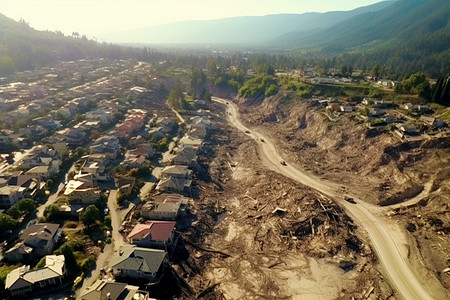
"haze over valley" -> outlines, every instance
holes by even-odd
[[[200,0],[157,3],[150,1],[41,1],[6,0],[0,10],[0,298],[7,299],[274,299],[450,299],[450,290],[450,46],[450,2],[442,0],[352,1],[258,1],[217,3]]]

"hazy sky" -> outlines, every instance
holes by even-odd
[[[0,0],[0,13],[15,20],[23,19],[36,29],[53,31],[58,30],[70,34],[75,31],[81,34],[86,34],[90,39],[99,34],[137,28],[183,20],[196,20],[215,19],[236,16],[258,16],[270,14],[286,13],[321,12],[340,10],[348,10],[382,1],[380,0],[219,0],[107,0]]]

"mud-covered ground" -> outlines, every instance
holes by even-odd
[[[250,127],[262,132],[278,143],[283,151],[287,161],[296,163],[309,172],[335,182],[340,182],[361,199],[367,202],[384,206],[388,214],[392,214],[391,221],[400,225],[409,240],[411,264],[416,265],[422,262],[430,273],[435,275],[446,289],[450,291],[450,245],[449,241],[450,227],[450,137],[439,138],[427,137],[415,142],[405,141],[388,131],[369,129],[365,123],[354,113],[330,117],[325,114],[325,109],[317,102],[294,99],[288,97],[278,96],[264,100],[261,104],[250,106],[240,105],[242,117]],[[410,206],[408,200],[419,195],[421,200],[416,204]],[[405,203],[405,207],[390,210],[389,204]]]
[[[220,129],[215,135],[216,142],[214,158],[208,160],[211,183],[200,182],[201,197],[195,201],[193,212],[199,218],[190,231],[182,235],[190,255],[187,261],[173,266],[179,276],[185,279],[194,292],[191,294],[202,299],[352,299],[390,299],[394,294],[375,267],[376,262],[372,252],[365,242],[357,237],[358,229],[334,202],[309,189],[264,168],[258,159],[255,144],[243,134],[236,132],[223,122]]]

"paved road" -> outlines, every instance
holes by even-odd
[[[403,256],[400,250],[401,247],[379,220],[366,209],[366,205],[360,200],[351,195],[345,195],[356,199],[357,204],[353,204],[343,200],[341,185],[318,178],[309,174],[288,164],[283,166],[280,162],[282,158],[278,153],[274,145],[264,136],[246,127],[240,122],[237,108],[235,104],[223,99],[213,97],[213,101],[227,106],[227,120],[235,127],[243,132],[250,131],[248,135],[254,139],[257,143],[260,157],[265,165],[271,169],[313,189],[336,200],[340,205],[344,207],[349,215],[366,229],[375,251],[390,282],[401,298],[409,300],[414,299],[420,300],[433,299],[428,292],[426,288],[415,275],[406,262],[407,258]]]
[[[58,196],[61,192],[65,185],[63,184],[65,183],[60,183],[56,192],[51,195],[50,195],[45,204],[40,205],[37,209],[37,213],[36,214],[38,219],[43,216],[44,211],[46,207],[54,203],[55,203],[58,198]]]
[[[84,289],[92,285],[99,277],[101,268],[107,269],[107,267],[111,259],[120,248],[125,242],[122,236],[119,232],[119,229],[121,225],[121,218],[120,214],[118,210],[117,201],[117,190],[110,190],[110,192],[107,205],[111,216],[112,232],[112,243],[105,246],[102,252],[97,259],[96,264],[96,268],[91,272],[90,276],[85,278],[81,287],[77,291],[78,296]]]

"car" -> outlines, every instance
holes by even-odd
[[[284,160],[280,160],[280,164],[286,166],[287,164]]]
[[[229,103],[230,102],[226,102],[227,106]]]
[[[349,197],[345,197],[344,200],[350,203],[355,204],[356,204],[356,202],[353,198]]]
[[[246,135],[247,134],[251,134],[249,130],[245,130]]]
[[[262,138],[260,138],[261,143],[262,142],[264,142],[266,141]]]

